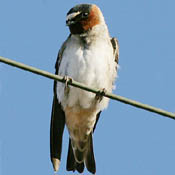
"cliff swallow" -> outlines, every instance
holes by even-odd
[[[80,4],[70,9],[68,13],[67,12],[66,24],[69,28],[70,34],[66,41],[63,44],[59,52],[55,66],[56,70],[56,74],[66,77],[67,76],[90,87],[104,89],[110,93],[114,87],[114,82],[117,75],[117,70],[119,51],[118,43],[116,38],[111,38],[101,10],[95,4]],[[54,84],[54,94],[51,119],[50,141],[51,155],[51,160],[55,171],[58,171],[61,158],[62,144],[62,138],[65,125],[66,124],[69,134],[69,141],[67,161],[67,171],[73,171],[77,170],[81,174],[84,170],[85,165],[89,172],[95,174],[96,170],[96,166],[93,149],[93,133],[100,115],[101,111],[108,107],[109,98],[104,97],[99,100],[98,95],[70,86],[68,86],[62,83],[55,81]]]

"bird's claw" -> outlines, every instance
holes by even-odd
[[[96,93],[95,99],[100,102],[102,101],[103,97],[106,93],[107,92],[105,88],[104,88],[100,90]]]
[[[68,84],[72,82],[72,78],[68,77],[69,76],[64,76],[63,79],[64,83],[65,81],[65,86],[64,90],[65,94],[68,94],[69,90],[69,88]]]

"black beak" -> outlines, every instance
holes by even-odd
[[[81,15],[80,17],[81,12],[79,10],[78,12],[74,12],[67,15],[66,24],[68,26],[76,24],[81,18]]]
[[[66,25],[68,26],[72,25],[76,23],[76,21],[72,20],[66,20]]]

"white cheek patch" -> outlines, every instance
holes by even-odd
[[[67,21],[72,19],[81,13],[80,11],[76,12],[75,12],[68,15],[67,16],[66,21],[67,19]]]

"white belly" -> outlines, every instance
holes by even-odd
[[[112,82],[114,81],[116,74],[116,68],[115,70],[116,65],[114,61],[113,52],[112,46],[107,42],[101,40],[92,45],[88,48],[83,48],[78,40],[72,39],[69,43],[64,51],[63,57],[60,65],[58,74],[62,76],[66,75],[72,78],[76,81],[86,84],[88,86],[97,88],[101,89],[104,88],[111,93],[113,87]],[[94,103],[95,94],[76,88],[70,86],[69,94],[65,97],[64,90],[65,85],[62,83],[57,83],[57,96],[64,109],[67,105],[69,107],[78,106],[82,108],[87,109],[91,107]],[[99,111],[107,107],[109,99],[104,98],[97,106],[98,111]]]

